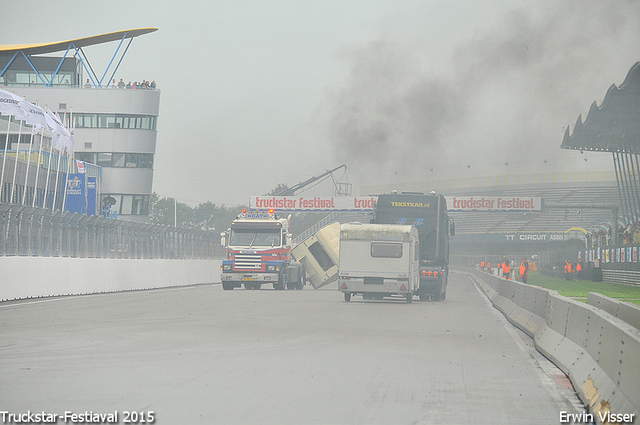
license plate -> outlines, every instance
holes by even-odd
[[[242,280],[245,281],[255,281],[255,278],[251,277],[243,277]]]
[[[383,285],[384,281],[382,277],[364,277],[364,284],[370,284],[379,285]]]

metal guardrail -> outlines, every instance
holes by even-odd
[[[323,219],[293,239],[293,247],[295,247],[324,227],[336,221],[342,223],[352,221],[362,221],[369,222],[372,216],[372,213],[353,212],[332,212]]]
[[[96,216],[89,216],[40,208],[35,208],[12,204],[0,203],[0,256],[35,256],[58,257],[150,259],[201,259],[218,258],[223,254],[219,243],[216,232],[178,228],[160,225],[117,220]]]

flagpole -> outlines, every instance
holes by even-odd
[[[69,175],[71,167],[71,158],[68,157],[68,160],[67,171],[65,179],[65,183],[63,191],[62,211],[64,212],[64,210],[66,202],[67,188],[69,179]]]
[[[59,180],[59,176],[60,164],[62,156],[62,149],[60,149],[58,153],[58,160],[56,170],[56,179],[55,183],[53,201],[52,210],[55,210],[55,203],[57,196],[57,189]]]
[[[43,112],[42,117],[42,125],[38,124],[36,118],[34,117],[38,117],[39,107],[36,100],[36,105],[28,103],[28,109],[27,122],[33,126],[30,139],[29,146],[28,157],[26,157],[27,162],[25,175],[24,188],[22,194],[22,205],[25,205],[26,201],[26,196],[28,184],[30,167],[32,154],[33,142],[34,136],[38,133],[44,124],[46,124]],[[34,191],[37,186],[37,179],[34,185]],[[35,191],[34,194],[35,197]]]
[[[12,116],[13,115],[8,115],[8,123],[6,137],[3,156],[2,173],[0,177],[0,193],[4,192],[3,191],[5,169],[7,150],[7,146],[9,142],[9,137],[10,127]]]
[[[37,195],[37,190],[39,178],[40,162],[42,158],[43,133],[41,131],[40,134],[39,150],[38,155],[38,165],[36,171],[36,177],[34,191],[34,196],[33,198],[32,207],[35,207]]]
[[[50,144],[47,165],[47,173],[44,198],[42,208],[46,208],[47,193],[49,184],[51,168],[51,162],[53,151],[53,139],[52,139]]]
[[[30,166],[31,158],[32,145],[34,136],[33,131],[30,138],[29,150],[28,153],[26,170],[24,186],[22,196],[22,200],[21,204],[24,205],[25,203],[26,195],[28,180],[29,170]]]
[[[71,155],[72,155],[69,151],[69,149],[67,149],[67,153],[68,161],[67,171],[65,179],[65,183],[63,191],[63,195],[62,210],[64,213],[64,209],[66,204],[67,190],[69,175],[71,168],[71,162],[72,160]],[[66,121],[66,112],[65,115],[65,120],[62,122]]]
[[[48,195],[48,189],[50,177],[51,167],[51,159],[53,153],[54,141],[53,143],[54,139],[55,136],[52,131],[50,127],[49,127],[52,137],[49,149],[49,152],[47,164],[47,173],[43,203],[42,207],[46,209],[46,203]],[[46,111],[50,111],[47,106],[48,105],[45,105]]]
[[[11,194],[10,203],[13,203],[13,197],[15,189],[15,183],[18,164],[18,159],[20,143],[22,126],[23,121],[21,120],[20,122],[18,136],[18,142],[16,150],[16,158],[14,166],[13,178],[12,181]]]

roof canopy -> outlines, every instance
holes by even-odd
[[[13,45],[8,45],[0,46],[0,54],[5,53],[13,53],[21,51],[26,55],[33,55],[66,51],[70,45],[74,45],[79,48],[89,46],[135,37],[157,31],[157,28],[143,28],[121,31],[82,38],[59,42],[35,44]]]
[[[592,104],[586,119],[583,124],[581,114],[577,119],[572,135],[568,125],[560,148],[594,151],[620,152],[640,154],[640,62],[637,62],[630,70],[621,86],[612,85],[607,92],[601,106],[597,106],[596,101]]]
[[[157,28],[142,28],[116,32],[59,42],[39,44],[29,44],[0,46],[0,56],[8,59],[4,69],[0,69],[0,78],[8,71],[18,56],[22,55],[41,83],[47,87],[51,87],[55,80],[66,57],[70,52],[74,52],[74,57],[81,62],[89,77],[94,87],[103,87],[103,83],[111,82],[134,37],[157,31]],[[102,76],[98,76],[91,65],[82,48],[105,43],[119,41],[117,48]],[[34,55],[64,52],[57,68],[53,74],[46,73],[45,75],[37,69]],[[80,78],[81,74],[77,72],[71,85],[80,85],[83,81],[74,81]],[[115,63],[111,76],[107,79],[107,74]],[[128,39],[128,43],[124,42]]]

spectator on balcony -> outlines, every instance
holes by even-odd
[[[124,89],[125,88],[125,84],[123,80],[121,78],[118,84],[118,88],[120,89]]]

